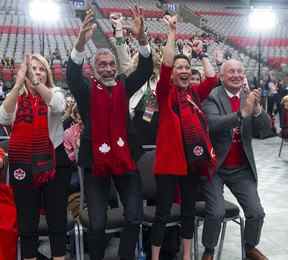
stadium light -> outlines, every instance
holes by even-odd
[[[277,18],[275,13],[273,12],[272,7],[260,8],[253,8],[253,6],[249,15],[249,26],[253,31],[260,32],[266,31],[270,30],[274,28],[277,22]]]
[[[258,33],[258,42],[257,40],[258,52],[257,58],[258,60],[258,64],[257,87],[261,87],[260,85],[261,71],[261,67],[262,55],[261,51],[262,33],[264,33],[270,31],[276,26],[277,22],[277,17],[275,13],[273,12],[272,7],[256,7],[258,8],[251,7],[251,10],[248,19],[248,24],[251,31]],[[266,109],[267,107],[266,100],[264,100],[264,105]],[[267,94],[263,93],[265,97],[265,95]]]
[[[42,23],[41,40],[41,53],[44,57],[45,43],[45,37],[44,24],[52,23],[56,21],[60,18],[60,8],[58,4],[52,0],[31,0],[29,6],[29,12],[30,16],[35,22],[39,22]]]
[[[58,4],[51,0],[33,0],[32,2],[31,0],[29,7],[29,11],[30,15],[33,20],[38,21],[52,22],[58,20],[60,16],[60,9]]]

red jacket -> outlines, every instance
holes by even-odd
[[[14,198],[12,190],[9,186],[5,184],[0,182],[0,260],[15,260],[16,258],[17,231],[17,227],[16,208],[14,202]],[[0,157],[4,159],[4,152],[0,147]]]
[[[179,116],[173,111],[173,105],[175,101],[176,93],[176,87],[170,83],[172,68],[162,64],[159,81],[156,90],[159,109],[159,120],[156,145],[156,157],[154,171],[156,175],[175,175],[180,176],[187,175],[187,164],[184,149],[183,139],[180,120]],[[216,77],[208,78],[198,86],[191,86],[199,96],[201,102],[208,97],[210,91],[218,84],[218,78]]]

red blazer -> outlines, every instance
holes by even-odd
[[[188,167],[185,155],[180,119],[178,115],[173,110],[176,94],[176,87],[170,83],[172,68],[162,64],[160,74],[160,78],[156,90],[159,109],[159,120],[156,144],[156,158],[154,168],[155,175],[173,175],[182,176],[187,175],[187,171]],[[216,76],[205,80],[198,86],[191,86],[198,95],[201,102],[208,97],[210,91],[218,84],[218,79]]]

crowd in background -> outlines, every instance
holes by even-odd
[[[153,227],[146,233],[145,248],[148,259],[174,259],[179,251],[179,239],[183,238],[184,260],[191,259],[191,240],[193,236],[194,209],[201,180],[205,179],[206,200],[210,202],[206,219],[203,242],[205,250],[202,260],[212,260],[219,233],[218,227],[223,217],[222,196],[218,191],[224,184],[237,191],[248,221],[245,236],[245,250],[250,259],[263,260],[268,259],[254,247],[258,244],[265,214],[258,197],[256,183],[257,175],[251,144],[253,128],[261,137],[263,128],[272,128],[277,135],[275,116],[279,113],[282,138],[288,136],[288,75],[279,81],[270,71],[262,86],[256,86],[246,78],[243,65],[229,54],[218,48],[211,58],[207,53],[207,45],[219,40],[210,34],[194,35],[188,40],[175,40],[177,19],[173,16],[164,16],[169,32],[167,39],[151,38],[145,30],[143,16],[137,6],[134,12],[134,27],[129,31],[122,27],[121,14],[115,14],[110,17],[114,32],[113,47],[119,64],[110,50],[102,49],[93,57],[86,58],[93,68],[93,75],[88,79],[83,79],[81,67],[85,57],[84,46],[96,29],[93,23],[93,12],[89,11],[83,23],[73,50],[67,50],[67,60],[61,61],[58,48],[46,59],[39,55],[27,56],[21,65],[9,94],[4,82],[0,80],[0,98],[3,102],[0,109],[1,136],[10,136],[9,155],[9,171],[15,199],[22,253],[25,259],[36,259],[38,247],[37,232],[40,210],[44,207],[48,220],[52,259],[64,259],[66,248],[66,207],[70,210],[74,218],[78,219],[80,212],[78,166],[82,167],[90,222],[87,241],[90,257],[94,260],[102,259],[107,241],[103,239],[108,201],[108,187],[111,175],[124,206],[127,225],[122,234],[119,253],[120,259],[133,260],[142,216],[141,182],[135,163],[143,154],[142,145],[157,145],[155,169],[158,199],[150,203],[157,206]],[[50,67],[60,63],[66,68],[69,91],[55,87]],[[183,207],[181,214],[182,227],[170,228],[165,234],[165,227],[171,206],[175,201]],[[225,127],[233,131],[233,149],[227,144],[225,153],[219,148],[221,140],[226,140]],[[238,187],[229,174],[234,172],[249,175]],[[219,107],[220,99],[224,94],[230,111],[227,116]],[[14,68],[13,59],[4,58],[0,61],[4,67]],[[236,89],[235,93],[223,90],[227,81]],[[246,94],[244,108],[239,106],[242,93]],[[244,137],[248,140],[241,139],[240,129],[245,121]],[[108,159],[104,156],[112,149],[114,153]],[[223,177],[215,174],[216,164]],[[222,161],[216,163],[215,150]],[[245,190],[244,181],[252,190]],[[208,127],[212,129],[209,138]],[[211,63],[218,65],[215,70]],[[0,159],[6,157],[1,152]],[[238,95],[238,100],[232,99]],[[217,205],[216,209],[210,205]]]

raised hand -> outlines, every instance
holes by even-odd
[[[33,89],[37,88],[36,87],[37,84],[38,86],[40,82],[37,80],[36,76],[32,70],[31,65],[31,57],[30,55],[26,55],[25,60],[26,58],[26,64],[27,70],[25,80],[25,84],[28,88]]]
[[[138,7],[139,6],[135,6],[131,11],[133,16],[133,21],[132,32],[135,38],[139,41],[146,39],[145,32],[144,24],[143,9]]]
[[[19,90],[22,88],[26,78],[28,70],[29,62],[29,55],[26,55],[22,64],[21,64],[16,76],[16,79],[15,83],[14,88],[17,88]]]
[[[85,45],[91,38],[97,27],[96,23],[94,23],[95,15],[92,9],[90,8],[87,12],[86,10],[86,15],[84,20],[81,26],[77,41],[75,45],[76,50],[81,52],[84,51]]]
[[[165,15],[163,18],[164,22],[169,26],[170,30],[175,30],[176,32],[177,19],[177,15],[172,16],[168,15]]]
[[[123,17],[121,13],[111,13],[109,17],[110,21],[112,25],[112,28],[113,26],[116,30],[118,29],[122,29],[122,23]]]
[[[256,112],[259,112],[259,108],[261,97],[261,93],[259,89],[256,89],[252,91],[247,95],[243,108],[241,109],[241,113],[244,118],[251,115]],[[257,111],[254,110],[256,109]],[[261,107],[260,108],[261,110]]]
[[[224,51],[222,49],[218,48],[214,51],[214,55],[215,59],[217,65],[221,65],[223,63],[224,59]]]
[[[198,55],[202,53],[203,51],[203,42],[201,40],[197,39],[198,40],[193,40],[192,45],[192,52],[194,52]]]

